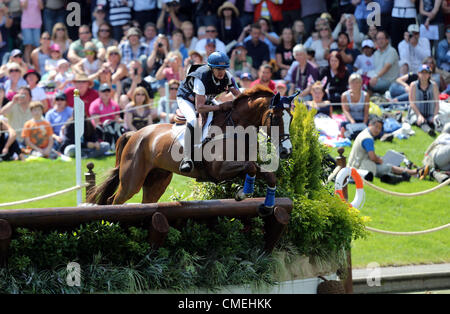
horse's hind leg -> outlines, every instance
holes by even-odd
[[[152,169],[148,174],[145,180],[143,187],[143,196],[142,203],[155,203],[159,200],[166,190],[167,186],[170,184],[173,174],[172,172],[161,169]]]
[[[120,184],[116,193],[114,197],[113,204],[123,204],[131,198],[140,191],[151,168],[149,165],[145,165],[145,161],[141,158],[137,158],[134,160],[121,165],[120,174]]]

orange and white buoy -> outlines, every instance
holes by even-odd
[[[353,200],[350,204],[353,207],[359,209],[363,202],[365,197],[365,193],[363,187],[363,181],[361,177],[355,168],[351,167],[347,167],[340,170],[336,177],[335,184],[335,194],[339,195],[341,199],[345,201],[345,198],[342,190],[344,186],[344,182],[347,177],[351,176],[355,182],[356,188],[355,198]]]

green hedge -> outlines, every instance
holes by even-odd
[[[83,225],[71,232],[47,232],[18,229],[18,235],[11,242],[9,265],[8,269],[0,269],[0,293],[78,293],[101,292],[136,292],[161,289],[194,290],[200,288],[212,289],[227,285],[267,285],[273,283],[272,275],[274,271],[272,258],[263,253],[263,224],[261,218],[255,218],[244,224],[236,219],[218,218],[216,222],[196,223],[190,220],[179,230],[171,227],[164,247],[152,251],[147,241],[147,231],[141,228],[131,227],[126,230],[115,223],[103,222],[96,222]],[[66,267],[69,262],[78,262],[81,267],[81,287],[69,287],[66,282],[67,272]]]

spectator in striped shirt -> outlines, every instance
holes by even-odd
[[[126,65],[130,63],[131,61],[136,60],[140,60],[142,64],[147,61],[147,57],[146,53],[148,48],[146,44],[140,41],[141,35],[141,31],[137,28],[133,27],[128,30],[127,35],[127,40],[119,45],[119,49],[121,52],[122,57],[121,62]]]
[[[129,22],[132,19],[131,12],[133,5],[133,0],[97,0],[97,5],[102,6],[106,9],[107,15],[107,19],[110,23],[112,27],[113,34],[113,38],[119,42],[122,38],[123,34],[122,26]]]

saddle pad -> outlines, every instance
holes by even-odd
[[[184,149],[184,139],[186,127],[186,123],[182,125],[174,125],[172,128],[174,135],[175,141],[177,141]],[[213,117],[213,112],[209,112],[204,126],[202,132],[202,136],[201,141],[203,142],[206,138],[209,132],[209,129],[211,125]],[[197,144],[196,147],[201,147],[202,144]]]

